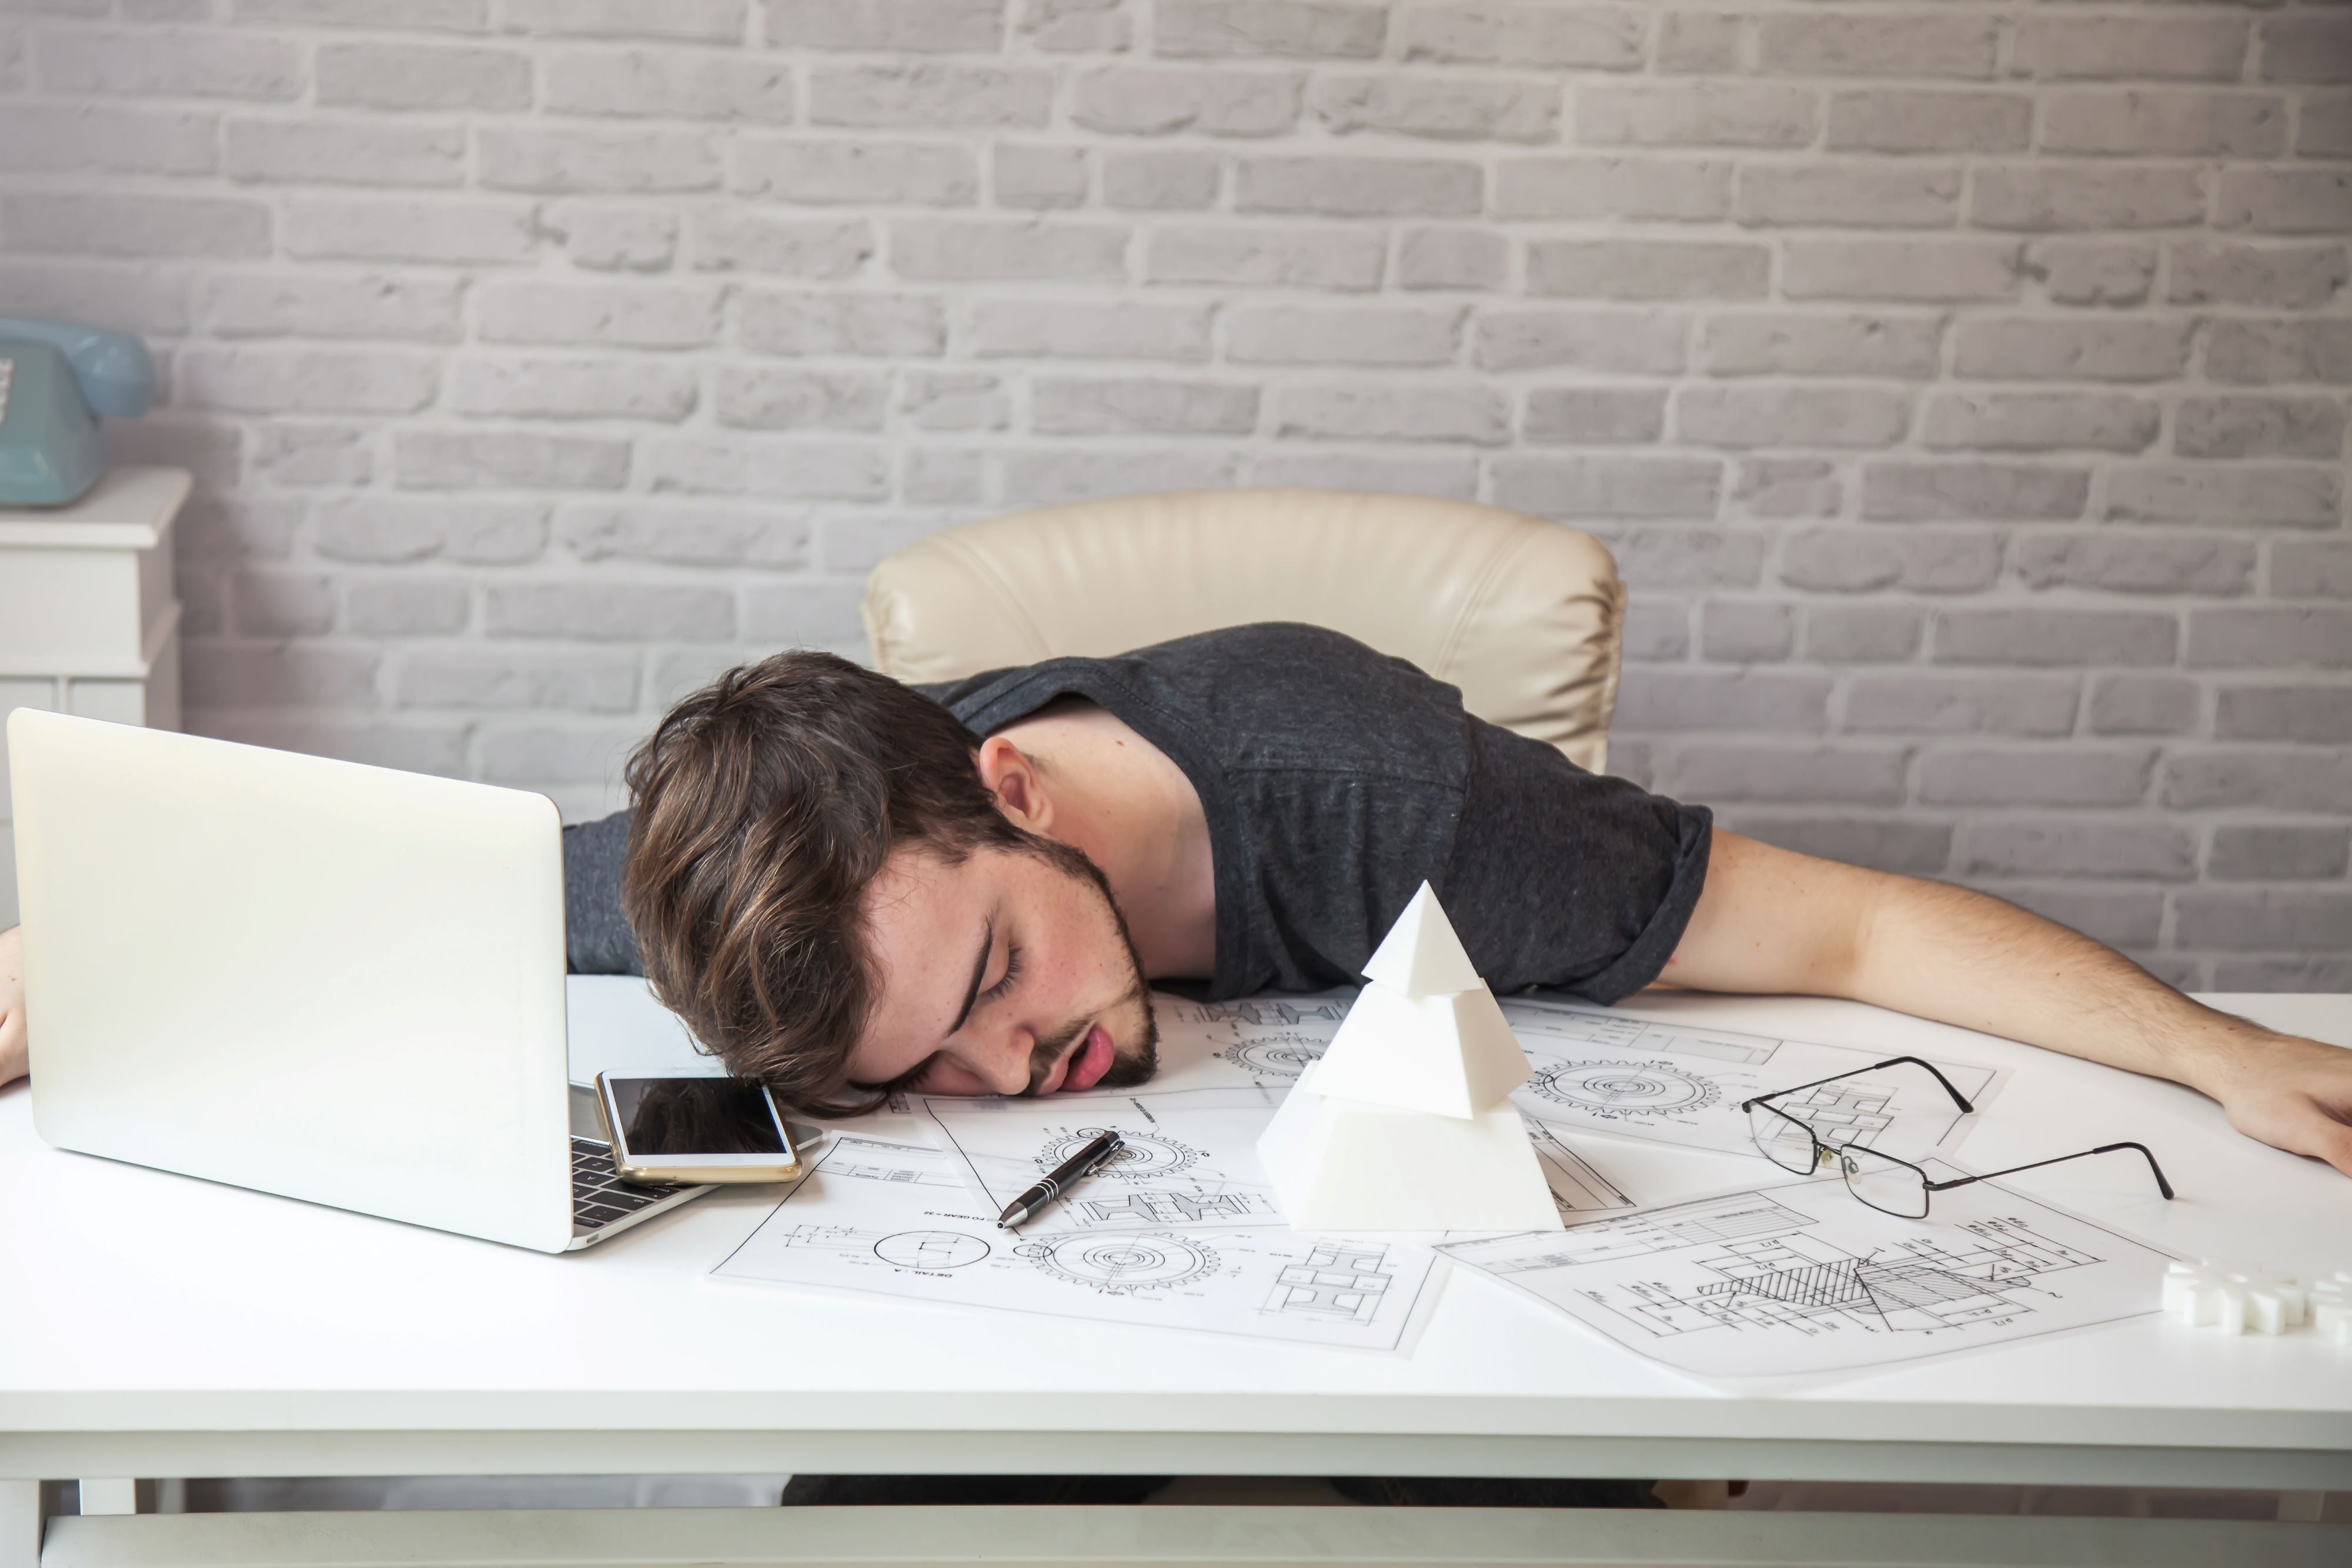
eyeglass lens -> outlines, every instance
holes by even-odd
[[[1751,1136],[1759,1150],[1783,1168],[1802,1174],[1811,1174],[1815,1167],[1816,1157],[1814,1139],[1806,1126],[1762,1103],[1752,1105],[1748,1111]]]
[[[1916,1169],[1857,1145],[1837,1148],[1835,1157],[1849,1191],[1864,1204],[1890,1214],[1911,1218],[1924,1218],[1927,1212],[1929,1196],[1924,1175]]]

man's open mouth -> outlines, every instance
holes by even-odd
[[[1108,1030],[1098,1022],[1089,1028],[1074,1051],[1057,1092],[1076,1092],[1090,1089],[1108,1071],[1116,1058],[1115,1046]]]

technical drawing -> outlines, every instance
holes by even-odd
[[[1894,1125],[1891,1091],[1850,1082],[1823,1085],[1801,1096],[1772,1100],[1773,1108],[1811,1125],[1819,1142],[1834,1147],[1853,1144],[1871,1146]],[[1773,1124],[1770,1136],[1774,1144],[1794,1146],[1801,1166],[1805,1155],[1803,1135],[1799,1129],[1778,1118],[1760,1118]]]
[[[1297,1001],[1264,998],[1216,1003],[1176,1003],[1170,1009],[1182,1021],[1209,1024],[1239,1022],[1252,1026],[1295,1025],[1309,1019],[1336,1023],[1343,1019],[1349,1004],[1346,999],[1318,1000],[1307,998]]]
[[[884,1260],[903,1267],[925,1270],[944,1270],[968,1266],[988,1257],[992,1249],[984,1239],[959,1232],[940,1230],[919,1230],[896,1233],[875,1243],[874,1252]]]
[[[1168,1136],[1122,1131],[1123,1147],[1094,1168],[1093,1175],[1127,1181],[1155,1180],[1175,1176],[1202,1162],[1202,1151]],[[1040,1150],[1034,1162],[1039,1172],[1051,1172],[1106,1130],[1092,1126],[1051,1138]]]
[[[913,1169],[887,1158],[874,1158],[859,1145],[868,1145],[870,1141],[845,1135],[838,1140],[842,1146],[835,1155],[824,1162],[829,1176],[961,1188],[961,1184],[951,1172]]]
[[[1074,1237],[1021,1246],[1014,1250],[1052,1277],[1108,1292],[1172,1288],[1203,1279],[1215,1272],[1219,1262],[1215,1251],[1198,1242],[1168,1235],[1124,1235],[1117,1237]]]
[[[1585,1005],[1574,1005],[1547,998],[1519,997],[1504,1000],[1503,1009],[1515,1032],[1533,1049],[1549,1040],[1573,1041],[1628,1055],[1646,1055],[1663,1052],[1697,1056],[1723,1061],[1758,1065],[1772,1061],[1783,1041],[1742,1032],[1657,1023]]]
[[[1612,1116],[1657,1114],[1678,1111],[1701,1111],[1721,1099],[1721,1087],[1713,1080],[1654,1061],[1592,1063],[1563,1063],[1539,1071],[1528,1085],[1528,1092],[1558,1103]]]
[[[1215,1054],[1223,1060],[1266,1080],[1295,1081],[1306,1066],[1320,1059],[1329,1043],[1328,1039],[1295,1031],[1281,1031],[1234,1041]]]
[[[1307,1259],[1280,1271],[1265,1309],[1274,1312],[1318,1314],[1366,1322],[1371,1322],[1391,1282],[1386,1247],[1326,1241],[1316,1245]]]
[[[1086,1196],[1063,1199],[1066,1207],[1084,1224],[1100,1228],[1126,1225],[1165,1226],[1215,1220],[1245,1225],[1259,1218],[1260,1210],[1248,1195],[1237,1192],[1212,1193],[1140,1188],[1111,1196]]]
[[[1540,1163],[1556,1206],[1563,1215],[1597,1210],[1632,1207],[1634,1201],[1586,1160],[1567,1147],[1544,1124],[1531,1118],[1523,1118],[1523,1124]]]

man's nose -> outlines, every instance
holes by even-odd
[[[1020,1095],[1031,1088],[1035,1043],[1034,1032],[1024,1026],[1017,1025],[1008,1028],[997,1040],[992,1042],[983,1061],[976,1064],[980,1075],[993,1092],[1006,1095]]]

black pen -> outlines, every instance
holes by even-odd
[[[1003,1210],[997,1224],[1007,1230],[1026,1220],[1062,1194],[1066,1188],[1124,1147],[1121,1136],[1114,1131],[1105,1131],[1097,1134]]]

